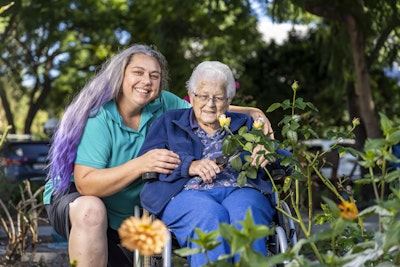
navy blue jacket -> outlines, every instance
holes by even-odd
[[[170,175],[160,174],[157,180],[152,180],[145,183],[140,195],[142,206],[150,212],[156,215],[160,214],[170,200],[183,189],[188,180],[192,178],[189,174],[189,167],[194,160],[200,160],[202,157],[203,146],[198,137],[194,134],[190,124],[190,119],[192,108],[188,109],[180,109],[167,111],[152,124],[145,141],[139,153],[139,156],[153,149],[166,148],[178,154],[181,162],[177,168]],[[231,118],[230,128],[233,133],[237,133],[242,126],[246,126],[251,130],[253,122],[251,117],[244,114],[227,112],[226,116]],[[260,170],[257,179],[248,179],[247,181],[260,191],[267,194],[272,193],[272,185],[269,179],[263,179],[266,173]]]

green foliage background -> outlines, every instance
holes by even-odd
[[[258,0],[261,10],[279,22],[288,21],[310,23],[310,32],[303,37],[292,31],[284,44],[266,43],[257,29],[257,15],[250,1],[243,0],[165,1],[158,0],[136,1],[114,0],[20,0],[0,15],[0,95],[1,101],[0,120],[3,125],[7,123],[13,126],[13,132],[26,133],[42,133],[44,122],[50,117],[60,118],[65,107],[104,61],[119,50],[133,43],[155,44],[168,60],[170,69],[170,90],[182,97],[186,95],[185,84],[194,66],[204,60],[219,60],[229,64],[241,85],[233,104],[257,106],[264,110],[271,104],[291,96],[289,85],[296,79],[300,84],[299,96],[314,102],[320,111],[317,117],[309,118],[321,127],[321,135],[331,127],[344,128],[356,113],[349,96],[354,89],[355,80],[348,37],[339,22],[318,15],[319,7],[330,8],[337,13],[344,11],[357,16],[358,5],[350,3],[298,0],[272,1]],[[370,60],[369,72],[373,98],[377,111],[383,112],[398,121],[399,93],[400,88],[395,80],[385,77],[382,70],[399,58],[398,42],[393,42],[399,35],[395,26],[399,24],[398,4],[395,0],[364,1],[365,12],[358,16],[367,22],[360,23],[360,30],[366,37],[366,54]],[[275,130],[281,114],[272,114],[271,120]],[[9,0],[0,0],[0,7],[9,4]],[[385,45],[374,46],[374,38]]]

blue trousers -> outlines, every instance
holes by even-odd
[[[241,229],[239,222],[243,221],[247,211],[250,207],[255,224],[263,224],[269,226],[273,218],[275,211],[270,199],[257,190],[252,188],[239,188],[228,187],[208,190],[183,190],[172,199],[168,204],[159,218],[174,232],[181,247],[187,247],[194,248],[198,247],[196,243],[189,242],[188,238],[197,238],[194,229],[198,228],[204,232],[209,232],[218,229],[220,223],[226,223],[231,224]],[[230,253],[229,245],[221,239],[222,244],[213,250],[207,253],[211,261],[215,261],[221,255]],[[191,267],[201,266],[207,263],[205,253],[201,253],[188,257]],[[262,238],[253,243],[254,250],[266,256],[266,238]]]

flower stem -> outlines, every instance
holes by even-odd
[[[345,201],[345,200],[341,194],[340,194],[336,188],[329,179],[322,175],[317,167],[313,165],[312,167],[315,172],[320,179],[331,192],[335,194],[338,199],[342,202]]]

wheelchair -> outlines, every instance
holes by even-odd
[[[269,237],[266,246],[267,246],[268,256],[286,252],[287,249],[294,246],[297,242],[297,234],[295,225],[292,219],[277,211],[271,224],[271,225],[275,230],[275,234]],[[162,254],[159,254],[144,258],[142,266],[136,266],[139,267],[172,267],[172,262],[173,250],[180,248],[172,232],[168,229],[168,233],[169,238],[167,244],[164,246]],[[290,215],[291,211],[286,202],[280,201],[280,208]],[[135,207],[135,216],[140,217],[142,213],[139,207]],[[137,260],[140,256],[138,251],[134,251],[134,262],[138,262]],[[279,267],[285,266],[289,262],[285,262],[276,267]],[[277,195],[275,192],[274,196],[277,201]]]

